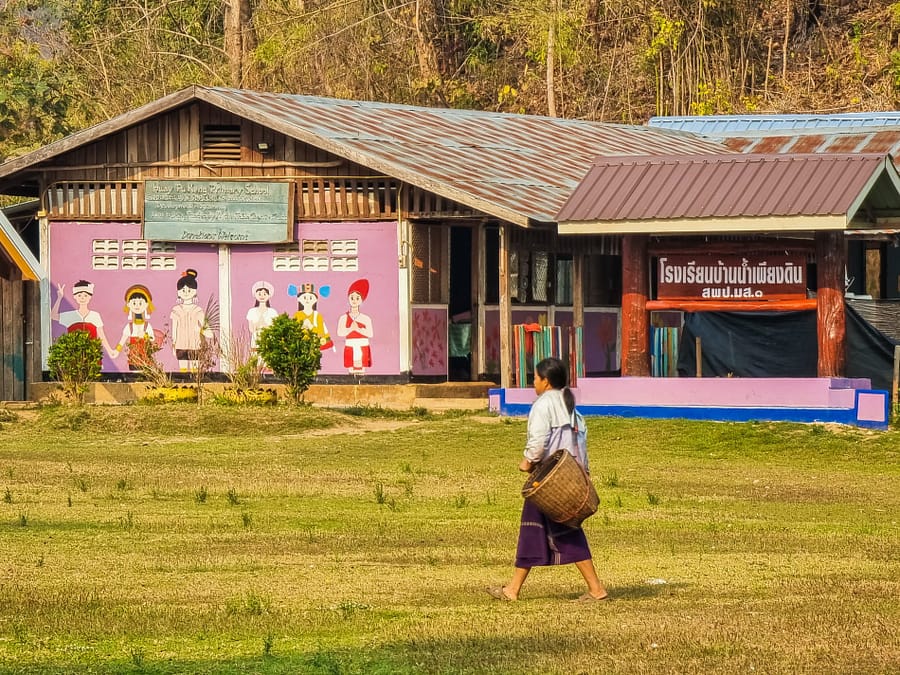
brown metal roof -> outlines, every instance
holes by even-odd
[[[885,206],[896,206],[899,200],[895,194],[891,205],[891,192],[897,193],[900,180],[887,154],[842,154],[744,155],[715,155],[601,158],[596,160],[585,178],[558,213],[559,224],[571,222],[662,221],[676,219],[724,219],[808,216],[840,216],[849,220],[879,178],[886,175],[894,187],[887,189]],[[666,229],[660,222],[655,229]]]
[[[432,108],[219,88],[191,87],[1,165],[0,180],[40,162],[161,113],[200,100],[360,164],[513,223],[554,222],[556,213],[578,184],[593,159],[606,155],[660,155],[732,152],[719,143],[685,133],[652,128],[547,117],[466,110]]]

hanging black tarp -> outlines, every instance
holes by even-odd
[[[693,377],[696,373],[695,337],[701,339],[702,376],[710,377],[817,377],[817,324],[815,311],[792,312],[686,312],[678,356],[678,370],[681,377]],[[894,345],[898,343],[885,335],[865,320],[848,303],[846,311],[847,352],[846,376],[869,378],[874,389],[892,390]]]
[[[847,309],[847,356],[846,373],[848,377],[862,377],[871,379],[872,388],[891,392],[893,384],[893,361],[894,347],[899,342],[886,335],[865,319],[848,302]]]
[[[815,377],[817,373],[816,313],[812,311],[789,312],[697,312],[685,314],[678,361],[679,375],[685,377],[696,376],[695,346],[697,336],[701,340],[702,372],[703,377]]]

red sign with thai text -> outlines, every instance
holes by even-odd
[[[658,280],[657,295],[658,299],[699,300],[782,300],[806,298],[806,269],[805,258],[801,255],[770,255],[764,254],[730,255],[714,255],[710,254],[692,255],[680,254],[660,255],[657,262]]]

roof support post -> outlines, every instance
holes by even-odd
[[[622,376],[638,376],[645,377],[650,375],[649,342],[649,317],[646,305],[649,293],[648,235],[625,235],[622,239],[622,308],[621,319],[622,341],[621,369]]]
[[[819,377],[841,377],[845,374],[846,360],[845,273],[846,257],[846,243],[841,231],[821,231],[815,233],[817,273],[817,325],[818,359],[817,369]]]
[[[584,327],[584,281],[585,253],[578,252],[573,255],[572,276],[573,320],[573,327]]]
[[[511,316],[511,306],[509,270],[509,253],[510,225],[502,222],[499,229],[499,298],[500,302],[499,313],[500,337],[500,386],[505,389],[510,387],[512,382],[512,360],[514,356],[511,349],[511,335],[512,331]]]

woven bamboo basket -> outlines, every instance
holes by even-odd
[[[522,489],[523,497],[534,504],[551,520],[572,527],[578,527],[588,517],[596,513],[599,503],[599,498],[591,479],[568,451],[558,450],[539,464],[529,476]]]

